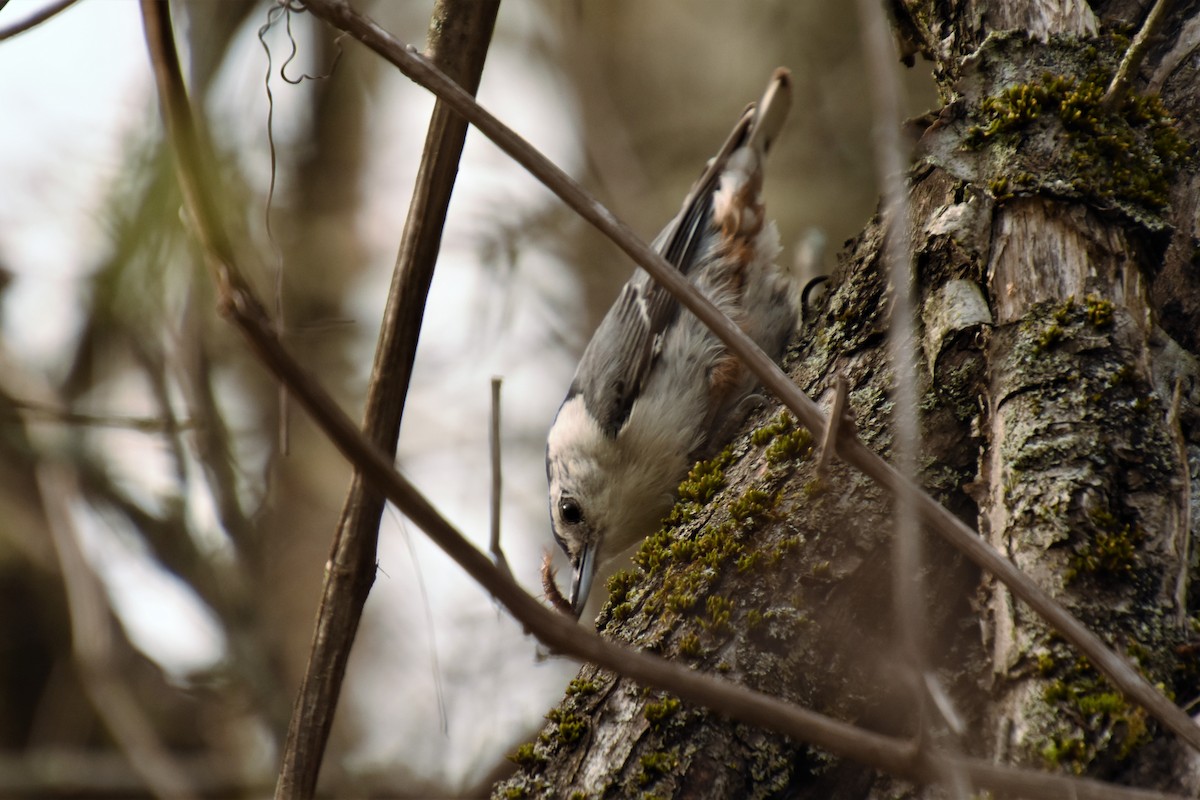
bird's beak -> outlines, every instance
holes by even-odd
[[[578,560],[573,563],[573,568],[570,595],[570,603],[576,618],[580,616],[589,595],[596,568],[595,554],[597,549],[596,545],[588,544],[583,549],[579,556]]]

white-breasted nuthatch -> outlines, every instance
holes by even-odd
[[[744,415],[738,413],[758,382],[712,332],[639,268],[621,291],[585,349],[568,392],[547,438],[547,469],[553,535],[570,559],[572,575],[569,603],[577,616],[581,613],[598,567],[653,532],[673,503],[676,489],[692,464],[722,447]],[[687,196],[680,212],[654,240],[654,248],[773,358],[780,358],[797,322],[797,297],[791,274],[774,263],[781,250],[775,223],[767,221],[761,193],[764,158],[781,128],[790,106],[790,73],[782,67],[775,72],[760,102],[749,107]]]

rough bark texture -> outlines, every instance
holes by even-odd
[[[1184,705],[1200,695],[1193,641],[1198,599],[1192,587],[1200,468],[1197,366],[1196,172],[1192,157],[1200,92],[1187,38],[1200,20],[1194,2],[1176,10],[1151,48],[1129,98],[1106,112],[1099,100],[1144,12],[1121,3],[1077,2],[905,4],[896,11],[908,48],[933,60],[944,106],[923,136],[920,156],[910,175],[920,347],[921,478],[926,487]],[[878,731],[906,735],[917,732],[918,695],[902,669],[891,600],[889,503],[876,486],[838,463],[819,476],[809,436],[765,407],[721,458],[697,467],[681,488],[681,504],[635,557],[636,570],[615,578],[597,624],[605,634]],[[951,746],[980,757],[1178,791],[1200,790],[1199,764],[1003,589],[937,541],[928,541],[921,585],[928,601],[928,656],[969,731]],[[497,797],[872,797],[935,794],[833,759],[781,736],[748,728],[585,666],[537,739],[513,755],[523,769],[494,792]],[[789,374],[809,393],[828,402],[835,375],[846,374],[859,437],[885,455],[890,448],[890,372],[884,346],[890,308],[880,261],[882,232],[876,219],[847,247],[816,316],[789,353]]]

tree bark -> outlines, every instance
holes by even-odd
[[[1184,705],[1200,696],[1194,641],[1196,593],[1192,590],[1200,467],[1196,243],[1197,172],[1192,159],[1200,81],[1188,55],[1199,12],[1191,3],[1169,15],[1126,96],[1107,107],[1103,95],[1146,11],[1115,2],[918,4],[893,4],[905,49],[932,59],[944,105],[925,129],[909,180],[918,328],[922,484]],[[1154,789],[1197,792],[1200,761],[1115,690],[1036,617],[940,541],[927,540],[921,575],[892,574],[890,503],[871,481],[838,463],[819,471],[811,438],[774,407],[755,413],[726,453],[696,468],[681,487],[680,505],[635,556],[635,569],[615,577],[597,624],[605,634],[882,733],[924,737],[943,747],[1001,762],[1076,773]],[[863,797],[929,794],[772,733],[737,724],[586,666],[537,738],[514,753],[521,771],[494,790],[497,797]],[[891,449],[891,372],[885,351],[890,298],[881,261],[883,231],[877,218],[847,247],[815,317],[788,352],[789,375],[828,406],[836,376],[845,375],[859,438],[886,456]],[[966,728],[958,737],[925,703],[889,603],[896,580],[918,580],[927,605],[926,663]]]

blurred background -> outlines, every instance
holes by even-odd
[[[324,565],[349,478],[349,468],[300,413],[288,409],[232,329],[215,315],[211,288],[189,240],[160,126],[138,7],[132,0],[82,0],[30,32],[0,41],[0,567],[0,797],[145,797],[146,774],[160,768],[184,776],[198,796],[269,796],[284,731],[306,658]],[[768,165],[767,200],[791,259],[802,241],[824,240],[824,270],[873,212],[877,196],[857,18],[841,4],[804,0],[754,3],[508,0],[501,9],[479,99],[649,239],[677,210],[692,181],[777,65],[790,66],[796,83],[792,117]],[[223,207],[263,298],[280,298],[282,329],[291,349],[357,419],[433,99],[383,63],[303,14],[279,15],[268,2],[192,0],[173,3],[193,99],[206,115],[228,190]],[[626,259],[474,131],[468,137],[399,441],[399,466],[463,532],[485,547],[488,523],[487,420],[490,376],[503,376],[504,546],[518,579],[539,594],[538,565],[550,541],[545,507],[544,436],[591,330],[632,268]],[[505,754],[532,736],[577,666],[539,656],[535,642],[391,508],[380,532],[379,572],[354,654],[321,784],[330,796],[475,797],[506,767]],[[432,1],[357,3],[403,41],[423,45]],[[915,117],[935,103],[928,69],[897,65],[907,84],[906,113]],[[41,0],[0,2],[0,30],[52,5]]]

